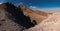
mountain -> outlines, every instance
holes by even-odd
[[[36,27],[34,26],[37,25],[41,23],[41,22],[49,17],[49,15],[50,15],[53,13],[49,13],[41,11],[36,10],[32,10],[25,6],[19,6],[17,7],[12,4],[12,3],[6,2],[8,3],[4,3],[0,5],[0,31],[23,31],[24,29],[28,29],[32,27]]]
[[[35,21],[36,24],[38,24],[47,18],[49,18],[47,17],[53,13],[49,13],[41,11],[36,10],[32,10],[27,7],[23,6],[19,6],[23,11],[24,15],[29,16],[31,20],[31,22]]]
[[[0,5],[0,31],[23,31],[24,29],[28,29],[28,28],[36,26],[35,25],[35,23],[31,22],[30,17],[29,16],[25,16],[22,9],[17,7],[12,4],[8,2],[6,3],[4,3]]]

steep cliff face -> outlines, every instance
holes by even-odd
[[[30,9],[24,6],[20,6],[20,7],[23,11],[24,15],[29,16],[31,20],[32,23],[34,20],[35,20],[37,24],[38,24],[44,20],[44,19],[49,18],[47,17],[53,13],[48,13],[36,10],[36,11]]]

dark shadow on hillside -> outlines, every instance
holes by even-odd
[[[6,2],[8,3],[5,3],[7,7],[6,6],[6,11],[11,14],[12,14],[12,15],[16,20],[13,21],[24,27],[29,28],[35,26],[36,25],[35,19],[32,23],[31,21],[29,17],[30,16],[26,16],[23,14],[23,10],[21,10],[18,6],[18,8],[13,5],[13,4]],[[8,18],[13,18],[11,17],[10,17]],[[34,21],[35,23],[33,23]]]

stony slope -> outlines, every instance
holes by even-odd
[[[5,4],[0,5],[0,31],[21,31],[23,27],[13,21],[16,19],[11,17],[13,17],[11,13],[10,15],[10,13],[6,11],[6,6],[7,8],[6,4],[8,3],[3,3]]]

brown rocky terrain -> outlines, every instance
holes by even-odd
[[[12,4],[7,2],[8,3],[4,3],[0,5],[0,31],[24,31],[22,30],[27,29],[33,27],[38,24],[39,24],[44,20],[48,18],[48,16],[52,14],[53,13],[48,13],[41,11],[35,11],[28,8],[29,7],[21,6],[17,7]]]

